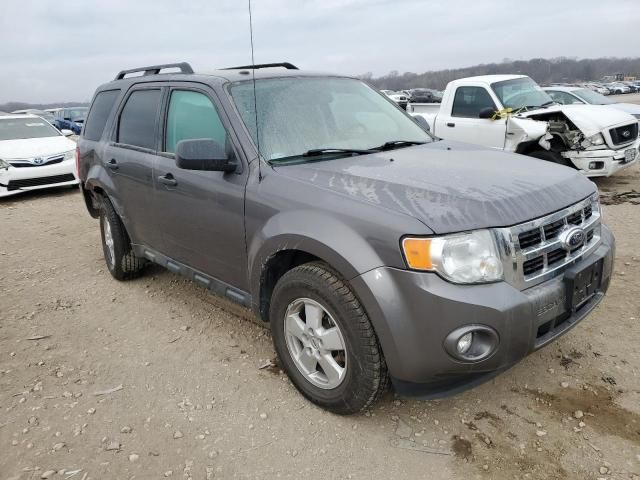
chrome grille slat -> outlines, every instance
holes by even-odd
[[[600,217],[597,194],[569,207],[541,218],[510,227],[495,230],[500,248],[505,272],[505,280],[521,290],[534,286],[558,275],[568,267],[593,251],[600,243]],[[586,234],[586,240],[583,245],[571,251],[565,250],[560,240],[560,234],[565,228],[580,226]],[[539,241],[533,243],[530,239],[540,237]],[[525,248],[519,243],[522,238]],[[549,228],[555,224],[555,228]]]

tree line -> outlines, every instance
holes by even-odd
[[[550,59],[536,58],[528,60],[517,60],[505,59],[499,63],[482,64],[464,68],[450,69],[420,73],[407,72],[400,74],[397,70],[380,77],[375,77],[369,73],[358,76],[379,89],[397,90],[422,87],[443,90],[448,82],[464,77],[493,74],[519,74],[526,75],[534,79],[538,84],[562,83],[569,83],[583,81],[600,81],[606,76],[610,76],[618,73],[640,77],[640,58],[617,58],[613,57],[590,59],[580,59],[565,57],[559,57]]]

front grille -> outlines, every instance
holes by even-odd
[[[23,188],[57,184],[75,180],[74,174],[64,174],[60,175],[26,179],[8,181],[7,190],[10,191],[17,190]]]
[[[61,156],[49,160],[44,163],[40,164],[34,164],[30,162],[23,161],[17,162],[18,161],[13,162],[9,162],[12,167],[19,168],[38,167],[51,165],[61,163],[65,158]]]
[[[636,140],[638,136],[638,122],[631,124],[611,129],[609,131],[612,141],[614,145],[619,145],[629,143]]]
[[[593,196],[565,209],[538,219],[508,228],[497,229],[496,232],[501,239],[505,278],[508,282],[522,290],[554,277],[559,274],[568,266],[592,251],[600,242],[600,216],[597,196]],[[576,226],[582,228],[585,234],[585,243],[570,250],[561,240],[563,231]]]

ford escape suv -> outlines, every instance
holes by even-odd
[[[109,272],[120,281],[138,276],[148,262],[156,263],[252,310],[269,327],[281,365],[299,391],[313,402],[336,413],[353,413],[369,406],[391,381],[396,392],[428,398],[453,393],[488,380],[557,338],[581,321],[602,299],[608,287],[614,254],[614,238],[602,222],[596,186],[575,170],[547,162],[484,148],[436,139],[386,97],[355,78],[302,72],[289,63],[245,66],[200,74],[184,63],[126,70],[96,91],[78,147],[77,168],[88,212],[100,221],[103,249]]]

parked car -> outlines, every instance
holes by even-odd
[[[543,88],[555,102],[564,105],[578,104],[605,105],[609,107],[623,111],[632,115],[640,122],[640,105],[636,104],[617,102],[613,99],[608,98],[589,89],[577,87],[545,87]]]
[[[291,64],[246,66],[197,75],[187,63],[146,67],[120,72],[113,81],[97,88],[79,144],[78,169],[88,213],[99,221],[107,270],[119,281],[142,275],[146,261],[160,264],[252,310],[271,330],[280,366],[303,395],[323,408],[346,415],[367,408],[385,389],[389,378],[399,394],[436,396],[456,392],[488,380],[571,329],[601,301],[610,283],[615,239],[602,223],[596,186],[573,169],[492,149],[436,139],[364,82],[353,78],[301,72]]]
[[[614,82],[612,83],[606,84],[606,87],[610,90],[611,94],[619,95],[621,94],[630,93],[631,89],[626,85],[619,83]]]
[[[408,101],[411,103],[438,103],[441,101],[442,97],[436,94],[436,92],[430,89],[412,89],[409,96]]]
[[[398,104],[401,108],[406,109],[408,101],[408,96],[404,94],[390,90],[381,90],[381,92],[393,101]]]
[[[592,82],[588,82],[590,83],[585,83],[583,86],[602,95],[608,95],[612,92],[606,87],[600,84]]]
[[[638,122],[634,117],[622,111],[601,106],[581,105],[559,105],[530,78],[522,75],[487,75],[456,80],[448,84],[441,105],[409,104],[408,111],[413,115],[421,116],[435,135],[447,139],[477,144],[523,154],[577,168],[588,176],[609,176],[637,162],[640,143],[638,136]]]
[[[45,110],[51,112],[55,118],[55,125],[59,130],[66,129],[71,130],[74,134],[79,135],[81,132],[83,123],[85,119],[88,109],[87,107],[73,107],[69,108],[58,108]]]
[[[74,173],[75,163],[75,143],[65,137],[72,133],[68,131],[60,132],[50,124],[38,116],[19,114],[0,117],[0,198],[26,191],[51,187],[77,184],[78,181]]]
[[[635,93],[639,91],[640,89],[634,82],[628,81],[623,81],[625,82],[621,82],[621,83],[629,88],[631,93]]]
[[[48,122],[53,125],[55,124],[55,119],[54,115],[50,112],[41,110],[33,109],[26,109],[24,110],[17,110],[11,113],[14,114],[26,114],[39,116]]]

